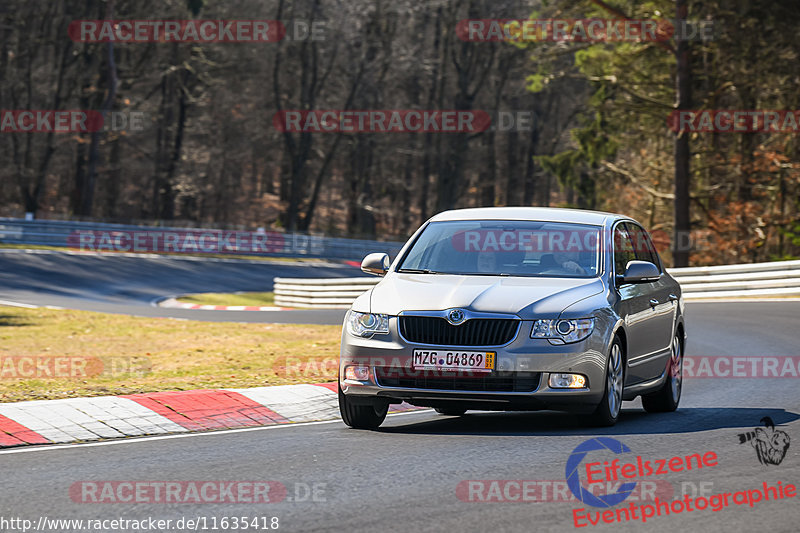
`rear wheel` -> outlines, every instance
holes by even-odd
[[[672,351],[667,370],[667,378],[661,388],[656,392],[642,396],[642,402],[644,409],[648,412],[671,412],[676,410],[679,403],[682,390],[682,382],[683,352],[681,342],[677,332],[672,343]]]
[[[622,402],[624,382],[624,368],[622,344],[619,338],[615,337],[611,347],[607,362],[605,392],[601,401],[594,412],[591,416],[591,421],[594,425],[601,426],[612,426],[617,422]]]
[[[435,408],[435,411],[440,414],[448,416],[461,416],[465,414],[467,410],[460,408]]]
[[[375,429],[379,427],[386,417],[388,410],[388,404],[368,403],[361,404],[355,403],[344,394],[339,385],[338,392],[338,398],[341,417],[346,425],[358,429]]]

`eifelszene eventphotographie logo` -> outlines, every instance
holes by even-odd
[[[607,437],[596,437],[583,442],[574,449],[567,460],[565,474],[568,487],[575,497],[583,503],[596,507],[611,507],[620,503],[627,499],[635,488],[637,483],[631,482],[621,484],[615,493],[596,495],[582,486],[579,474],[579,470],[588,452],[600,450],[607,450],[617,454],[628,453],[632,451],[626,445],[615,439]]]
[[[684,455],[651,459],[637,455],[629,459],[617,458],[600,460],[599,456],[611,454],[618,455],[630,453],[630,448],[618,440],[607,437],[596,437],[583,442],[576,447],[567,459],[565,473],[567,485],[576,498],[585,504],[595,507],[608,508],[620,504],[630,496],[639,481],[654,476],[660,476],[717,466],[717,454],[712,451],[701,453],[689,453]],[[602,493],[592,489],[604,483],[617,489],[614,493],[609,490]],[[586,475],[586,482],[582,483],[579,473],[583,469]],[[589,452],[594,452],[592,462],[586,459]]]

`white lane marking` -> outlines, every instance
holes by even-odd
[[[150,300],[149,305],[155,307],[166,309],[212,310],[217,311],[284,311],[295,310],[295,308],[282,307],[276,306],[235,306],[194,304],[185,302],[179,302],[176,298],[191,295],[191,293],[177,295],[173,295],[165,297],[158,297]],[[244,294],[241,290],[232,294]]]
[[[738,298],[709,298],[687,299],[685,300],[687,304],[702,303],[740,303],[744,302],[763,303],[799,302],[800,298],[793,297],[781,298],[769,298],[747,297],[740,297]]]
[[[0,300],[0,305],[15,307],[34,309],[38,308],[38,306],[19,302],[8,301],[4,300]]]
[[[336,423],[342,423],[341,418],[332,420],[283,424],[245,428],[223,430],[194,433],[190,433],[150,436],[99,442],[80,443],[21,447],[4,450],[0,450],[0,455],[71,449],[81,447],[88,447],[131,444],[156,440],[163,440],[237,433],[270,430],[283,428],[300,427]],[[390,418],[420,414],[431,413],[431,409],[396,413],[386,416]]]

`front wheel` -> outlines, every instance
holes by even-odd
[[[622,402],[624,382],[624,368],[622,344],[619,338],[615,337],[611,347],[607,363],[605,391],[602,400],[591,417],[592,424],[598,426],[612,426],[617,422]]]
[[[671,412],[676,410],[680,400],[682,389],[683,352],[679,334],[673,338],[671,355],[667,370],[667,378],[661,388],[656,392],[642,396],[642,405],[647,412]]]
[[[338,392],[339,409],[342,419],[346,425],[356,429],[377,429],[384,421],[388,411],[388,404],[366,403],[368,404],[356,404],[344,394],[339,385]]]

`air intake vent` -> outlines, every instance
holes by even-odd
[[[453,372],[451,377],[445,371],[417,371],[410,373],[404,369],[400,370],[388,367],[375,367],[376,377],[380,386],[387,387],[455,391],[490,392],[531,392],[538,389],[541,374],[537,372],[496,372],[489,374],[485,374]]]
[[[401,334],[406,340],[416,343],[447,346],[466,346],[470,347],[485,346],[500,346],[508,343],[516,336],[520,321],[515,319],[491,319],[477,318],[469,319],[459,325],[451,325],[446,319],[438,317],[401,316],[399,321]]]

